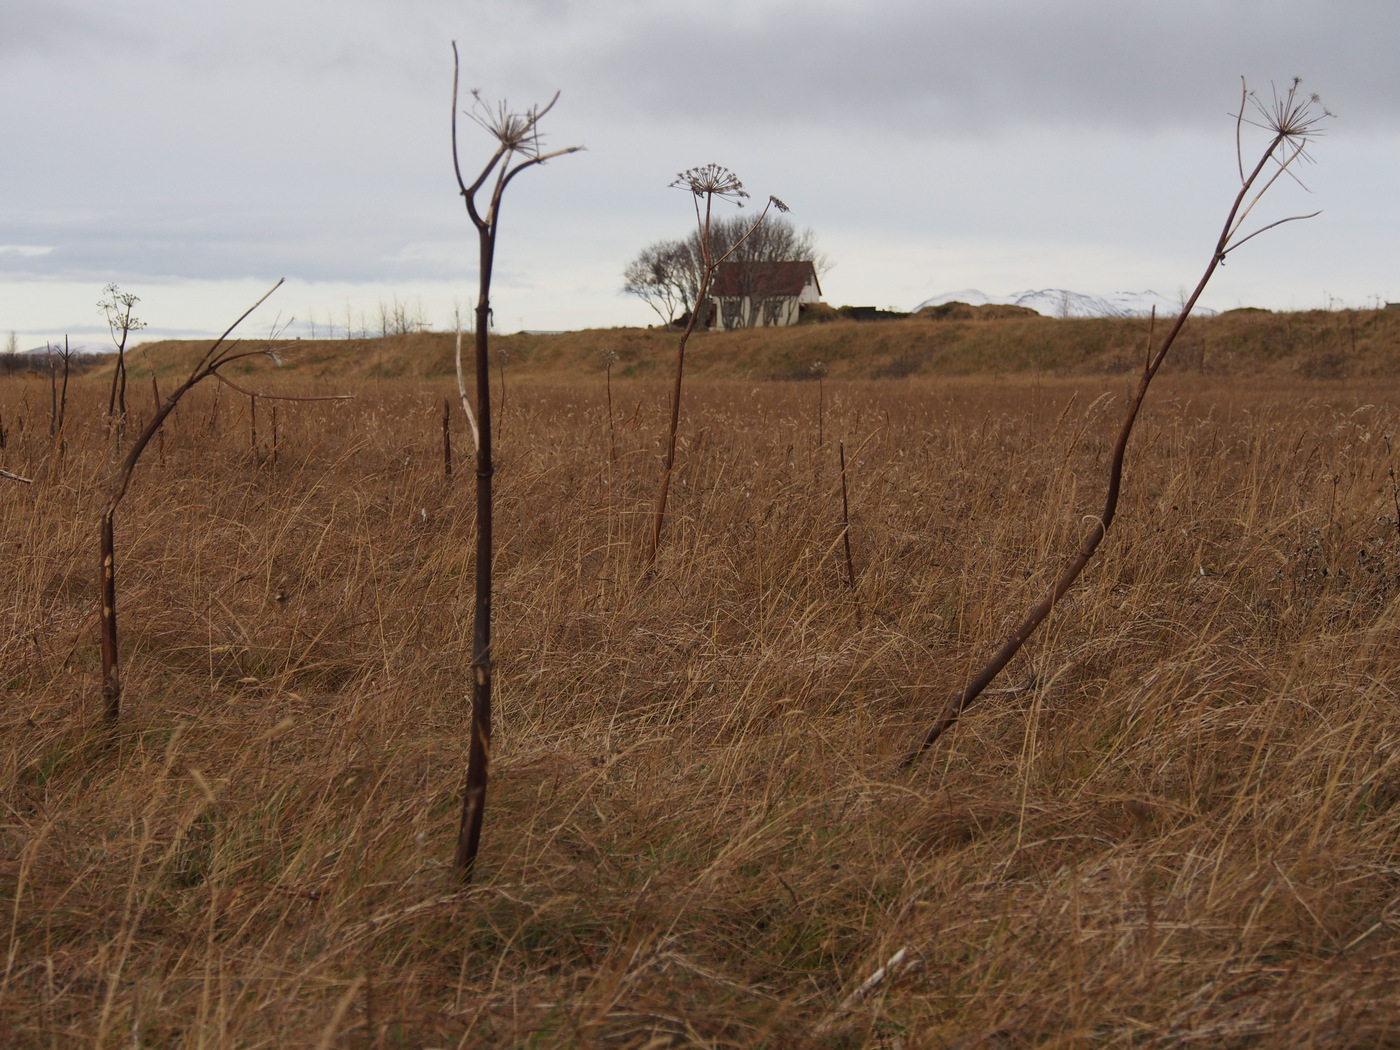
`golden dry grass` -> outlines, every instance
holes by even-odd
[[[816,447],[816,384],[706,381],[690,385],[672,508],[654,581],[638,578],[666,406],[661,383],[615,381],[619,459],[611,464],[601,382],[526,378],[510,384],[500,444],[496,618],[500,675],[494,775],[476,887],[457,893],[449,869],[464,764],[472,534],[470,471],[444,482],[437,434],[443,383],[346,380],[358,401],[280,406],[277,466],[265,459],[271,423],[260,404],[261,463],[250,453],[245,399],[200,389],[180,408],[163,457],[152,447],[118,516],[118,590],[127,694],[120,728],[101,728],[94,601],[98,493],[112,450],[99,418],[100,378],[78,381],[63,456],[48,440],[45,384],[0,381],[8,441],[0,465],[36,480],[0,489],[0,959],[0,1042],[12,1047],[882,1046],[1372,1046],[1400,1044],[1400,671],[1400,527],[1393,480],[1399,384],[1208,379],[1180,373],[1158,380],[1134,443],[1119,521],[1080,584],[988,696],[910,776],[893,772],[896,758],[1050,579],[1102,497],[1102,471],[1128,382],[1122,377],[827,381],[824,447]],[[847,441],[858,592],[844,586],[835,437]],[[837,1007],[901,947],[905,963],[843,1015]]]
[[[1147,319],[1056,319],[1036,316],[972,320],[918,316],[901,321],[866,323],[845,320],[783,328],[694,333],[687,351],[687,374],[715,378],[804,378],[813,362],[822,361],[834,378],[901,378],[918,375],[969,375],[1039,371],[1056,374],[1136,373],[1141,367],[1149,323]],[[1400,309],[1275,313],[1257,310],[1231,311],[1216,317],[1191,319],[1166,366],[1168,372],[1337,379],[1393,375],[1400,366]],[[677,334],[660,329],[620,328],[545,334],[492,334],[493,353],[506,351],[508,380],[511,375],[603,374],[602,349],[611,348],[619,355],[614,376],[661,379],[671,373]],[[443,332],[351,340],[299,340],[284,347],[286,357],[302,362],[302,371],[325,377],[446,378],[453,376],[453,337]],[[132,375],[143,375],[151,366],[182,375],[208,344],[188,341],[144,344],[132,354]],[[240,369],[274,371],[266,361],[241,364]]]

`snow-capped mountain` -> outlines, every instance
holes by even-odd
[[[1101,296],[1090,295],[1059,289],[1032,290],[1000,296],[990,296],[976,289],[966,289],[936,296],[920,303],[913,311],[958,300],[976,306],[994,303],[1027,307],[1049,317],[1120,317],[1147,316],[1155,306],[1160,317],[1174,317],[1182,306],[1180,299],[1165,296],[1150,290],[1139,292],[1117,292]],[[1218,311],[1197,305],[1192,312],[1197,315],[1212,316]]]

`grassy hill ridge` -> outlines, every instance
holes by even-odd
[[[1062,319],[1023,317],[982,320],[940,320],[917,316],[902,321],[860,322],[845,320],[787,328],[695,333],[688,347],[687,369],[691,374],[744,379],[797,379],[811,377],[813,363],[822,362],[832,377],[896,379],[919,374],[972,375],[1039,371],[1068,375],[1136,371],[1144,353],[1150,322],[1139,318]],[[1342,378],[1394,373],[1400,366],[1400,310],[1274,312],[1237,309],[1215,317],[1190,319],[1169,360],[1166,369],[1224,375],[1294,375],[1304,378]],[[277,343],[280,366],[261,356],[239,364],[232,374],[292,369],[318,377],[427,378],[453,375],[454,336],[449,333],[419,333],[349,340],[299,340]],[[493,334],[492,346],[511,374],[602,374],[604,349],[616,351],[615,376],[664,375],[672,365],[677,334],[663,329],[615,328],[548,334]],[[180,373],[209,345],[204,341],[161,341],[138,345],[128,361],[132,375]],[[1159,339],[1171,320],[1158,319]]]

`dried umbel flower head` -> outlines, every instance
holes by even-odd
[[[1319,94],[1303,94],[1300,90],[1302,78],[1294,77],[1286,91],[1280,94],[1276,85],[1271,84],[1271,99],[1267,102],[1242,82],[1242,95],[1239,112],[1235,114],[1237,122],[1237,159],[1241,181],[1246,177],[1242,153],[1241,132],[1245,124],[1270,133],[1274,137],[1269,153],[1282,168],[1288,168],[1296,161],[1312,162],[1306,148],[1309,142],[1324,133],[1323,122],[1336,116],[1322,104]],[[1247,115],[1252,107],[1254,116]]]
[[[1223,260],[1230,252],[1262,233],[1283,224],[1315,216],[1318,212],[1287,217],[1267,224],[1247,235],[1242,232],[1243,226],[1257,204],[1284,173],[1306,190],[1296,171],[1297,164],[1313,160],[1307,151],[1310,141],[1323,133],[1322,122],[1333,117],[1316,94],[1303,95],[1300,90],[1301,80],[1295,76],[1283,94],[1271,85],[1271,101],[1265,102],[1242,81],[1240,109],[1236,114],[1237,162],[1242,187],[1218,250],[1218,257]],[[1271,138],[1254,168],[1247,171],[1244,161],[1242,131],[1245,124],[1269,132]],[[1272,168],[1272,174],[1262,178],[1266,168]],[[1246,116],[1252,106],[1255,117]]]
[[[543,141],[538,129],[539,120],[554,106],[559,93],[544,107],[535,106],[523,113],[511,111],[507,102],[503,99],[492,105],[485,100],[478,89],[472,89],[473,107],[466,115],[496,139],[507,152],[533,158],[540,156]]]
[[[688,169],[680,174],[670,185],[674,188],[687,189],[698,197],[716,197],[731,201],[742,206],[742,201],[750,196],[743,188],[743,184],[735,173],[723,166],[715,163],[710,163],[705,165]]]
[[[1249,99],[1260,119],[1245,122],[1270,131],[1286,139],[1295,141],[1307,138],[1314,138],[1322,134],[1321,121],[1335,116],[1322,103],[1319,95],[1315,93],[1304,95],[1300,92],[1301,78],[1294,77],[1285,93],[1280,95],[1275,85],[1271,85],[1272,100],[1267,103],[1260,99],[1257,92],[1249,92]]]

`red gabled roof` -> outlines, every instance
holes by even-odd
[[[720,265],[709,294],[718,297],[726,297],[752,295],[777,296],[799,296],[809,280],[817,282],[812,260],[775,262],[728,262]],[[817,290],[820,295],[820,287],[817,283]]]

